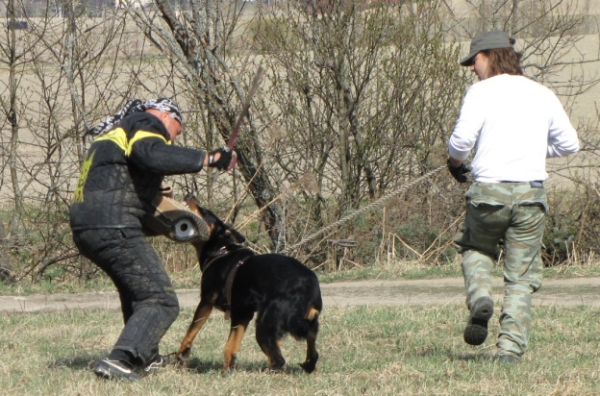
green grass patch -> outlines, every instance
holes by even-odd
[[[321,329],[317,346],[321,356],[316,373],[305,375],[296,364],[304,360],[305,344],[286,337],[281,346],[288,363],[283,372],[276,374],[265,373],[267,361],[255,342],[251,325],[238,356],[238,369],[228,376],[221,375],[222,349],[228,335],[228,324],[220,314],[212,316],[197,338],[188,369],[169,368],[133,384],[98,380],[91,372],[94,362],[105,355],[116,340],[122,325],[119,311],[81,310],[40,314],[11,314],[0,317],[0,349],[3,357],[0,367],[0,389],[8,395],[120,395],[141,394],[164,395],[180,394],[217,395],[522,395],[591,395],[600,393],[598,334],[598,313],[596,308],[583,306],[574,308],[538,307],[534,308],[533,329],[529,351],[517,365],[504,365],[492,359],[495,350],[498,310],[490,323],[490,337],[481,347],[470,347],[461,340],[467,314],[463,303],[429,306],[352,308],[326,307],[321,318]],[[175,352],[194,312],[185,309],[160,344],[162,353]]]
[[[318,272],[321,282],[328,283],[339,281],[352,281],[374,279],[390,280],[407,279],[428,279],[450,277],[462,276],[460,265],[431,266],[427,265],[421,265],[417,263],[403,262],[396,262],[398,263],[377,265],[361,268],[355,268],[341,271],[331,272]]]
[[[4,283],[0,282],[0,295],[20,295],[43,294],[69,293],[88,292],[99,292],[116,291],[116,288],[109,278],[102,274],[92,280],[83,281],[76,279],[71,279],[63,281],[56,281],[44,280],[34,283],[30,281],[26,280],[16,283]],[[170,273],[173,285],[177,289],[190,289],[199,288],[200,284],[201,274],[200,269],[197,267]]]
[[[375,265],[361,268],[355,268],[334,272],[319,272],[318,274],[321,282],[326,283],[341,281],[352,281],[372,279],[392,280],[409,279],[434,279],[450,277],[462,277],[462,272],[460,264],[458,261],[452,264],[438,266],[434,265],[427,265],[417,262],[404,262],[379,263]],[[596,277],[600,276],[600,263],[594,262],[583,265],[563,265],[554,267],[544,268],[543,272],[545,279],[563,279],[585,277]],[[492,270],[492,275],[502,277],[502,267],[498,265]]]

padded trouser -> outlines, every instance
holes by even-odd
[[[455,240],[459,251],[463,254],[462,266],[469,309],[479,297],[492,297],[492,286],[491,273],[500,240],[504,239],[504,298],[500,321],[500,330],[497,345],[500,350],[520,356],[527,350],[531,321],[531,295],[541,287],[542,279],[542,264],[540,253],[546,218],[546,195],[543,188],[533,187],[528,183],[500,183],[496,184],[474,183],[467,192],[467,212],[463,227]]]
[[[158,353],[159,342],[176,318],[179,312],[178,300],[168,276],[159,258],[140,230],[97,229],[73,232],[73,240],[82,254],[101,268],[112,280],[118,289],[125,326],[113,349],[128,351],[140,366],[145,366],[153,360]]]

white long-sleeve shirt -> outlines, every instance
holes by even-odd
[[[530,181],[547,179],[546,166],[546,156],[564,156],[579,151],[579,144],[577,134],[559,100],[551,90],[525,77],[503,74],[480,81],[469,88],[464,98],[459,117],[449,141],[449,155],[456,160],[464,161],[472,149],[477,145],[476,153],[471,164],[471,171],[476,182],[497,183],[503,181]]]

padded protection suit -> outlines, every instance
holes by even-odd
[[[144,237],[142,225],[145,217],[153,213],[152,200],[157,194],[165,175],[193,173],[201,170],[206,152],[171,145],[169,134],[164,125],[158,118],[148,113],[142,112],[127,116],[113,129],[93,142],[82,166],[81,173],[70,210],[70,223],[75,243],[81,253],[101,268],[114,281],[119,293],[125,326],[113,350],[127,351],[134,359],[133,364],[145,366],[156,357],[160,340],[177,316],[179,311],[178,301],[168,276],[155,251]]]

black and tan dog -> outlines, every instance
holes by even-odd
[[[314,272],[294,258],[278,254],[258,254],[240,245],[245,239],[238,231],[223,222],[209,210],[199,207],[193,197],[188,196],[185,200],[189,208],[200,216],[208,225],[210,236],[207,242],[195,244],[202,272],[201,287],[201,299],[192,321],[177,353],[177,359],[181,365],[189,358],[192,343],[214,308],[224,311],[231,321],[230,334],[225,346],[223,370],[228,371],[234,367],[236,354],[239,349],[245,331],[256,312],[256,340],[268,358],[270,370],[279,370],[285,363],[279,345],[280,340],[288,333],[298,340],[307,340],[307,360],[299,365],[308,373],[314,372],[319,355],[316,349],[316,341],[318,330],[318,318],[322,308],[322,301],[318,279]]]

